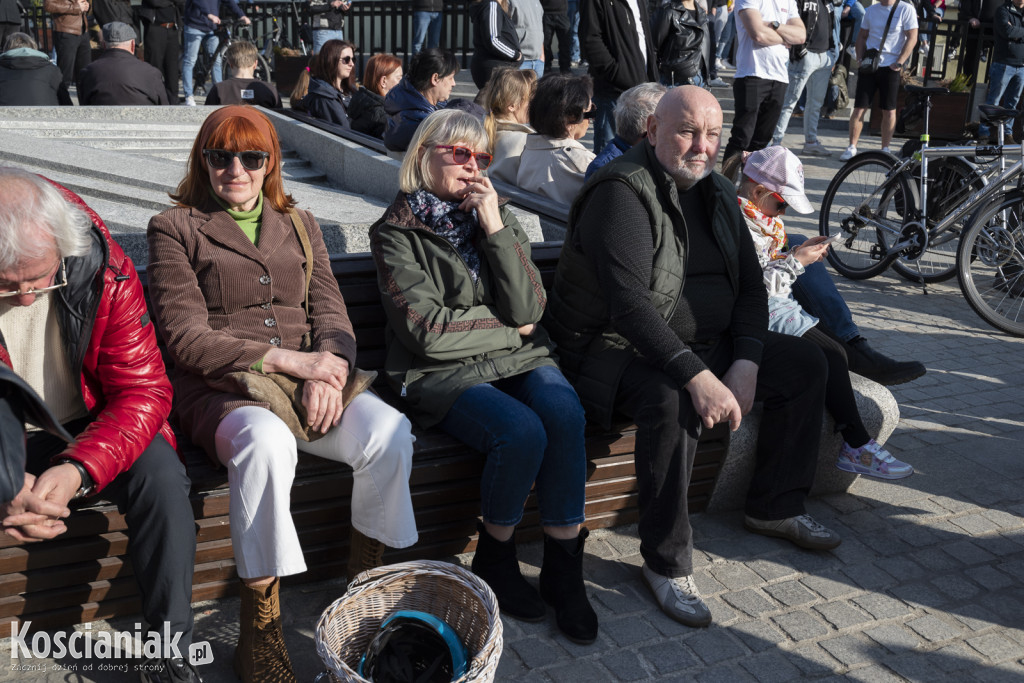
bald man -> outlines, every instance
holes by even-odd
[[[831,549],[841,543],[838,536],[806,515],[804,502],[814,477],[821,428],[826,362],[821,350],[805,339],[769,333],[766,292],[753,244],[737,205],[735,186],[713,170],[722,134],[722,111],[715,97],[699,87],[683,86],[669,90],[647,122],[648,138],[596,173],[584,186],[571,209],[569,223],[544,323],[558,344],[562,368],[576,387],[590,419],[609,427],[614,415],[629,417],[637,424],[635,451],[643,577],[664,613],[688,626],[707,626],[712,617],[693,580],[692,541],[686,496],[700,429],[726,421],[736,430],[756,399],[764,404],[755,468],[746,503],[745,527],[756,533],[785,538],[804,548]]]

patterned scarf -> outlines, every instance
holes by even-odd
[[[778,217],[768,217],[752,202],[748,198],[738,197],[739,206],[749,224],[756,226],[762,234],[771,239],[772,245],[769,251],[769,256],[774,260],[786,259],[787,254],[780,253],[787,243],[787,237],[782,220]]]
[[[406,194],[406,198],[414,215],[428,227],[432,232],[450,243],[467,264],[474,282],[479,281],[480,255],[473,240],[478,227],[478,220],[475,208],[470,212],[461,211],[458,207],[459,203],[445,201],[426,190],[418,190],[415,192]]]

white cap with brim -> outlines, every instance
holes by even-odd
[[[812,213],[813,209],[804,192],[804,176],[802,164],[795,154],[783,146],[772,146],[751,153],[744,164],[743,174],[770,190],[781,195],[793,210],[802,214]]]

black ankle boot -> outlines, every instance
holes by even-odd
[[[528,622],[538,622],[545,618],[546,608],[537,590],[530,585],[521,574],[518,563],[514,536],[507,541],[500,542],[487,533],[482,523],[478,523],[479,541],[471,566],[473,573],[483,579],[494,592],[498,600],[500,610],[505,615]]]
[[[843,344],[846,352],[850,371],[884,385],[896,385],[911,381],[925,374],[926,370],[925,366],[917,361],[897,361],[882,354],[871,348],[866,339],[859,336]]]
[[[545,536],[543,563],[540,578],[540,587],[542,598],[555,609],[557,625],[570,641],[584,645],[593,643],[597,636],[598,624],[597,616],[589,602],[582,577],[582,564],[584,543],[589,534],[587,528],[582,528],[576,542],[575,552],[569,552],[563,544],[549,536]]]

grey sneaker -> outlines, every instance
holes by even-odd
[[[779,520],[760,520],[745,515],[744,524],[745,528],[751,532],[763,535],[787,539],[802,548],[820,550],[830,550],[840,545],[841,539],[837,534],[818,523],[806,514]]]
[[[812,142],[805,142],[801,155],[820,157],[827,157],[831,156],[831,151],[828,149],[818,141],[814,141]]]
[[[711,87],[729,87],[729,84],[719,77],[711,80],[707,83]]]
[[[643,580],[650,589],[663,612],[677,621],[691,627],[707,627],[712,621],[711,613],[699,594],[692,575],[675,578],[664,577],[652,571],[645,562],[642,568]]]

